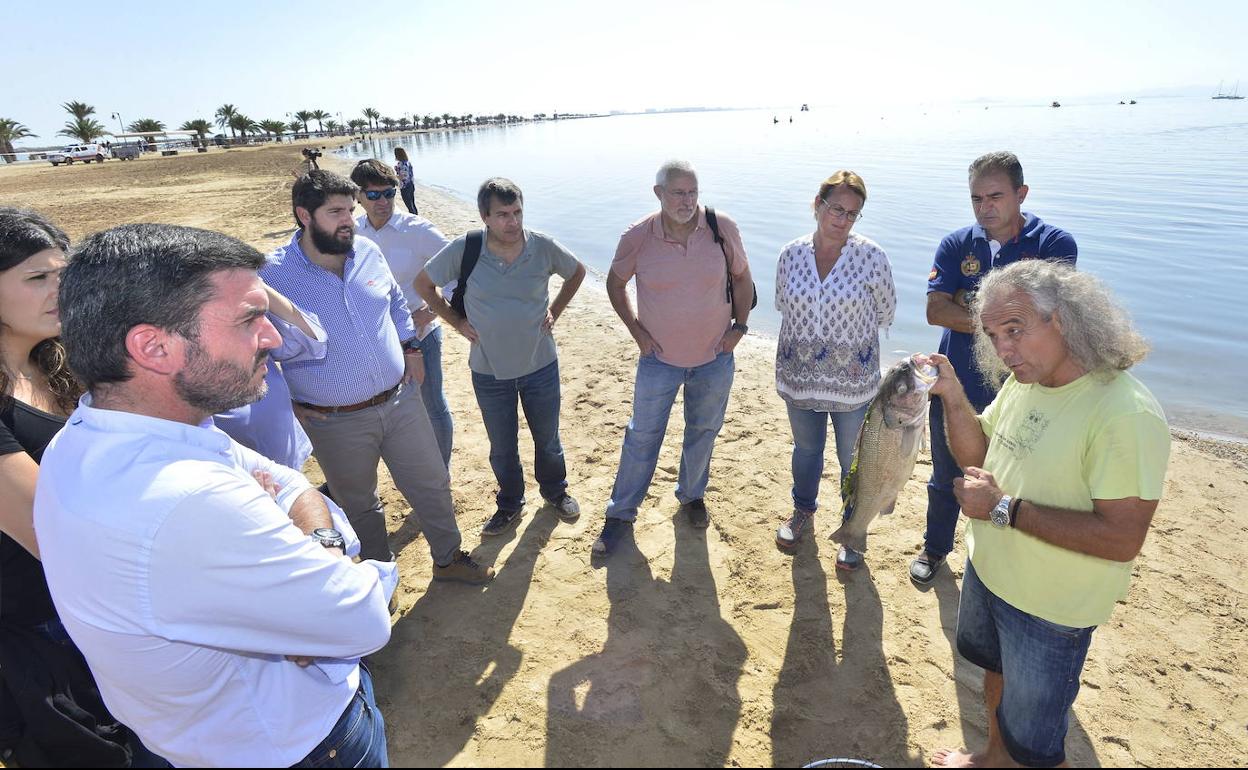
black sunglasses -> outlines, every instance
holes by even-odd
[[[368,200],[373,201],[379,200],[383,196],[388,199],[393,199],[398,191],[392,187],[383,191],[373,191],[375,190],[364,191],[364,194]]]

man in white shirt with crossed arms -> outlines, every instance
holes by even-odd
[[[210,415],[254,401],[263,394],[267,357],[281,339],[266,315],[268,300],[257,271],[265,259],[257,250],[219,233],[165,225],[128,225],[97,234],[82,244],[61,279],[62,334],[72,369],[89,391],[44,455],[36,493],[34,519],[49,586],[62,621],[86,657],[110,710],[158,754],[178,766],[315,766],[333,760],[352,766],[387,766],[384,723],[373,696],[371,677],[358,659],[386,645],[391,630],[387,603],[397,579],[394,565],[345,558],[359,546],[340,511],[333,513],[302,475],[240,446],[212,425]]]

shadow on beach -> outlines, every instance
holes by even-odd
[[[601,650],[555,673],[548,688],[546,766],[634,764],[640,766],[725,766],[742,709],[738,686],[747,652],[739,634],[723,619],[707,550],[707,532],[695,531],[681,518],[675,518],[675,557],[670,583],[654,578],[648,562],[630,536],[619,545],[617,551],[604,561],[610,609],[607,638]]]
[[[478,721],[489,712],[505,686],[518,673],[524,652],[508,642],[532,584],[535,564],[559,522],[553,511],[540,507],[527,522],[522,520],[519,541],[503,566],[499,564],[497,577],[485,590],[456,584],[433,583],[394,627],[389,645],[372,658],[380,704],[386,719],[391,764],[395,766],[443,766],[452,760],[478,732]],[[491,539],[476,549],[473,556],[486,565],[495,562],[500,551],[517,536],[514,529],[509,535]]]
[[[800,766],[816,760],[837,757],[866,759],[885,766],[917,766],[921,760],[907,751],[908,722],[895,691],[882,649],[883,609],[868,565],[843,578],[833,590],[844,590],[846,606],[842,645],[838,655],[828,596],[829,586],[814,537],[804,539],[792,558],[794,609],[783,665],[773,692],[774,708],[771,729],[774,767]]]

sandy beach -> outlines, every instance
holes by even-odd
[[[486,589],[431,583],[428,552],[407,506],[381,468],[384,498],[403,575],[391,643],[372,658],[393,765],[793,766],[828,757],[857,757],[888,766],[919,766],[941,747],[982,747],[987,729],[978,669],[959,659],[952,645],[964,555],[961,543],[933,588],[919,592],[907,578],[907,563],[922,541],[929,460],[925,451],[893,514],[874,523],[867,568],[845,578],[834,569],[835,546],[826,539],[837,507],[835,452],[829,451],[817,536],[789,557],[773,546],[774,531],[790,512],[790,427],[774,387],[774,340],[751,338],[738,350],[736,383],[712,467],[709,530],[696,531],[674,516],[681,416],[675,409],[655,480],[637,521],[635,542],[602,564],[591,558],[630,412],[636,347],[612,311],[600,280],[590,279],[556,327],[563,381],[563,437],[572,490],[584,512],[574,525],[531,503],[513,533],[481,543],[479,529],[493,511],[494,480],[488,464],[488,445],[469,381],[466,340],[447,333],[443,370],[456,425],[451,484],[466,548],[499,571]],[[1177,433],[1163,498],[1126,599],[1094,637],[1071,722],[1067,756],[1074,766],[1248,766],[1248,449]],[[300,145],[281,145],[95,165],[0,167],[0,204],[37,208],[76,238],[124,222],[166,222],[221,230],[267,252],[292,237],[289,189]],[[452,237],[478,224],[473,208],[430,189],[416,189],[420,212]],[[534,501],[531,444],[522,428],[522,453]],[[644,212],[621,212],[621,229]],[[322,166],[342,166],[327,153]],[[313,460],[306,473],[319,482]]]

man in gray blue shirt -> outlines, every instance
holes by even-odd
[[[464,316],[451,307],[436,288],[460,279],[468,236],[452,241],[429,262],[415,280],[416,289],[432,310],[471,342],[469,362],[473,385],[491,445],[490,459],[499,487],[496,512],[482,530],[482,535],[499,535],[516,524],[525,503],[525,486],[518,448],[518,404],[523,407],[535,445],[535,475],[542,496],[563,520],[575,520],[580,514],[578,502],[567,491],[566,468],[559,432],[560,383],[553,327],[585,278],[585,267],[565,248],[550,236],[523,228],[523,196],[513,181],[495,177],[484,182],[478,193],[479,212],[485,228],[478,259],[463,287]],[[553,303],[549,299],[549,280],[556,273],[565,280]]]
[[[353,213],[357,188],[350,180],[320,169],[301,177],[292,188],[293,209],[300,228],[287,246],[276,250],[260,273],[265,282],[317,317],[328,335],[327,354],[322,360],[291,362],[283,368],[295,406],[329,486],[361,540],[363,559],[393,560],[377,489],[377,462],[384,459],[395,484],[417,516],[434,560],[433,578],[480,584],[493,578],[493,570],[476,564],[463,549],[449,489],[449,478],[417,386],[422,375],[419,350],[414,347],[416,332],[407,303],[379,249],[369,240],[356,237]]]

